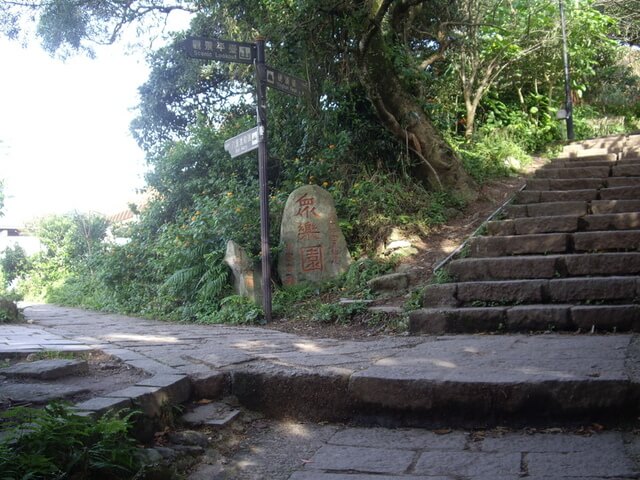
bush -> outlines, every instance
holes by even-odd
[[[5,298],[0,298],[0,324],[5,323],[16,323],[22,321],[22,316],[19,311],[15,302]]]
[[[122,480],[135,478],[142,469],[137,456],[135,440],[129,435],[130,425],[130,415],[121,418],[114,415],[106,415],[96,420],[89,417],[74,415],[68,407],[58,403],[53,403],[41,410],[22,407],[16,407],[4,412],[0,418],[3,423],[2,427],[7,433],[0,441],[0,471],[4,479],[69,479]]]

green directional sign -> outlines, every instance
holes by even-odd
[[[196,37],[188,37],[182,44],[188,56],[192,58],[238,63],[253,64],[256,57],[256,44],[243,42],[238,42],[214,38]]]

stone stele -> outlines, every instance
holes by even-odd
[[[262,299],[261,284],[261,269],[253,263],[243,248],[239,246],[235,241],[229,240],[226,246],[226,253],[223,261],[231,268],[235,294],[250,298],[256,303],[260,304]]]
[[[282,281],[285,286],[306,282],[316,283],[337,277],[348,269],[351,259],[344,236],[339,227],[334,201],[329,192],[315,185],[308,185],[299,188],[290,194],[284,209],[280,233],[280,252],[278,260],[278,272]]]

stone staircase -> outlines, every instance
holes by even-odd
[[[471,239],[458,257],[447,264],[437,276],[443,282],[426,286],[423,298],[423,308],[410,313],[410,333],[417,334],[553,331],[611,332],[640,331],[640,135],[601,138],[567,145],[560,156],[539,169],[501,214],[501,219],[488,222],[484,234]]]

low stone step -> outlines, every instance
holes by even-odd
[[[543,331],[553,330],[558,331],[609,331],[618,332],[631,331],[640,332],[640,305],[634,304],[606,305],[575,305],[567,304],[553,305],[541,304],[539,305],[524,305],[509,307],[434,308],[419,309],[409,313],[409,330],[411,334],[428,334],[439,335],[451,333],[518,332]]]
[[[590,214],[583,216],[577,216],[573,215],[509,219],[498,221],[491,221],[487,223],[487,234],[493,236],[526,235],[548,233],[568,233],[582,231],[627,230],[633,230],[640,229],[640,212],[630,212],[606,214]]]
[[[616,165],[611,168],[612,176],[615,177],[625,176],[627,177],[640,176],[640,164],[624,164],[622,165]]]
[[[616,161],[618,158],[618,154],[614,152],[599,154],[592,153],[592,151],[586,151],[581,154],[577,155],[571,155],[564,157],[558,157],[558,160],[569,161]]]
[[[586,167],[564,168],[544,168],[537,171],[535,175],[536,178],[563,179],[594,178],[609,177],[612,169],[608,166],[602,166],[600,167]]]
[[[549,216],[575,215],[579,216],[588,214],[589,203],[586,201],[564,201],[560,202],[553,202],[522,204],[512,204],[505,207],[504,211],[508,218],[536,217]]]
[[[546,164],[537,171],[544,169],[565,168],[588,167],[609,167],[620,163],[619,160],[613,159],[603,160],[565,159],[558,159],[550,162]]]
[[[640,212],[625,212],[627,213],[603,214],[594,214],[581,217],[578,221],[578,230],[590,231],[611,230],[631,230],[640,229]]]
[[[600,192],[600,198],[603,200],[635,200],[640,199],[640,185],[636,186],[612,187],[602,189]]]
[[[469,256],[474,258],[481,257],[497,257],[509,255],[517,255],[543,253],[562,253],[567,251],[568,247],[568,235],[563,233],[552,233],[548,234],[521,235],[507,236],[482,236],[472,238],[469,244]]]
[[[591,202],[591,210],[593,214],[607,214],[616,213],[635,212],[640,211],[640,199],[636,200],[597,200]]]
[[[621,159],[627,159],[640,158],[640,146],[634,146],[636,147],[631,147],[625,148],[621,154]]]
[[[530,218],[518,218],[499,221],[491,221],[487,223],[487,233],[494,236],[523,235],[551,233],[574,232],[578,230],[578,224],[580,216],[574,215],[565,215],[561,216],[546,216]]]
[[[606,188],[625,187],[636,186],[640,185],[640,177],[610,177],[605,180],[605,184]]]
[[[621,230],[619,231],[606,231],[580,232],[572,233],[574,249],[577,252],[591,252],[622,251],[636,251],[640,250],[640,230]]]
[[[640,156],[638,157],[622,158],[615,162],[615,165],[620,166],[631,166],[640,164]]]
[[[640,253],[636,252],[614,252],[616,253],[540,255],[482,258],[468,258],[452,260],[447,267],[447,271],[452,281],[465,282],[470,281],[491,280],[530,279],[547,279],[567,277],[636,275],[640,274]]]
[[[422,303],[423,307],[468,307],[546,303],[573,303],[602,302],[615,303],[624,302],[633,303],[637,297],[640,283],[640,276],[615,276],[613,277],[578,277],[574,278],[492,281],[467,282],[430,285],[425,288]]]
[[[557,191],[551,190],[545,190],[539,191],[526,189],[516,193],[514,200],[515,204],[541,203],[552,202],[581,201],[589,201],[597,199],[599,194],[599,189],[571,190],[561,190]]]
[[[573,190],[596,189],[603,187],[605,184],[605,179],[601,178],[562,179],[555,179],[533,178],[528,180],[526,189],[531,190]]]

